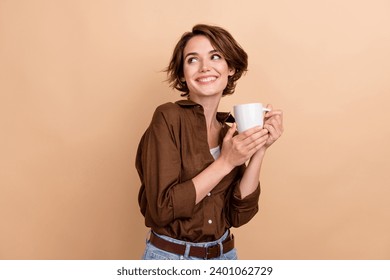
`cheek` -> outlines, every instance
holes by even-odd
[[[228,76],[234,74],[234,70],[230,69],[227,64],[226,62],[219,64],[218,66],[219,72],[223,74],[224,75]]]
[[[191,68],[193,67],[185,66],[183,68],[183,74],[185,78],[188,78],[192,76],[194,72],[195,71]]]
[[[235,73],[233,72],[235,71],[231,71],[231,70],[226,67],[228,66],[224,67],[220,69],[220,73],[223,75],[220,75],[224,77],[223,78],[227,80],[229,76],[230,76]]]

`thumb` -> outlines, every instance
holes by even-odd
[[[273,110],[273,106],[271,104],[267,104],[266,108],[270,110],[271,112]],[[267,112],[265,115],[266,118],[268,118],[270,114],[270,112]]]
[[[226,134],[224,139],[227,140],[231,139],[236,131],[236,127],[237,127],[236,123],[233,123],[232,127],[230,127],[230,128]]]

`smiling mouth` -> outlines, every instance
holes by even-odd
[[[210,76],[208,77],[202,77],[195,80],[198,82],[203,83],[207,83],[215,81],[218,78],[214,76]]]

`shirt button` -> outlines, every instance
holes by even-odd
[[[211,195],[210,191],[207,195],[207,196],[211,196]]]
[[[212,220],[210,218],[208,221],[209,224],[212,224]]]

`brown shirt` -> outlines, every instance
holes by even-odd
[[[257,213],[260,193],[260,183],[254,192],[242,200],[238,186],[246,167],[243,165],[235,168],[216,185],[208,195],[199,203],[195,204],[196,193],[192,179],[214,161],[208,145],[206,123],[203,107],[189,100],[181,100],[174,103],[167,103],[160,106],[156,109],[149,127],[142,137],[137,151],[136,166],[141,182],[141,186],[138,199],[141,211],[145,218],[146,227],[151,227],[156,233],[165,235],[185,241],[198,242],[212,241],[221,237],[225,231],[231,227],[238,227],[246,223]],[[229,113],[218,113],[217,118],[223,125],[219,138],[219,142],[222,149],[222,141],[229,128],[226,121],[235,121]]]

